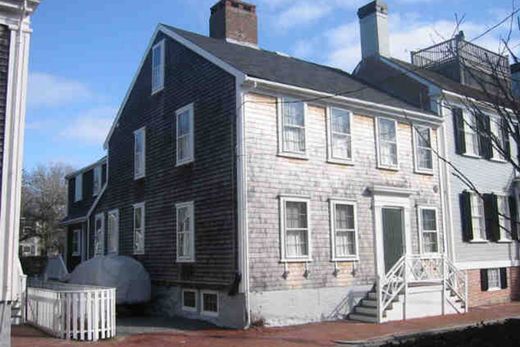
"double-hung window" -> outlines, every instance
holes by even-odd
[[[102,167],[103,166],[99,165],[95,167],[93,171],[93,196],[97,196],[99,193],[101,189],[102,181]]]
[[[500,273],[500,269],[498,268],[487,269],[488,283],[488,290],[496,290],[501,288]]]
[[[72,256],[81,256],[81,229],[75,229],[77,230],[73,230],[72,245]]]
[[[133,218],[134,223],[133,224],[134,254],[145,254],[145,206],[144,202],[140,203],[134,205]]]
[[[397,134],[397,123],[395,120],[384,118],[378,118],[377,121],[378,150],[378,163],[379,167],[386,168],[396,169],[398,166],[398,157]]]
[[[423,207],[419,207],[419,225],[421,234],[422,250],[423,253],[439,253],[439,236],[437,218],[437,211],[435,208]]]
[[[306,107],[305,103],[291,98],[283,98],[280,102],[280,107],[282,115],[281,124],[281,130],[282,152],[299,155],[305,155],[306,149],[305,113]]]
[[[352,161],[352,150],[351,127],[352,114],[348,111],[337,108],[330,108],[329,115],[329,160],[336,161],[341,161],[348,162]]]
[[[186,203],[181,203],[176,205],[176,212],[177,228],[176,232],[177,236],[177,262],[195,262],[195,241],[194,218],[194,206],[193,202],[188,202]]]
[[[146,151],[146,136],[145,127],[139,129],[134,132],[134,179],[138,179],[144,177],[145,175]]]
[[[499,160],[505,160],[504,156],[500,152],[497,147],[505,151],[507,145],[504,136],[505,135],[499,118],[495,117],[490,117],[490,131],[494,138],[491,142],[492,152],[492,158]]]
[[[357,259],[358,249],[357,243],[356,220],[356,208],[355,203],[330,200],[332,235],[332,260],[353,260]]]
[[[75,178],[75,187],[74,202],[77,202],[82,200],[83,182],[83,177],[82,173],[79,173]]]
[[[95,218],[94,251],[94,255],[96,256],[100,255],[104,255],[105,249],[105,228],[104,213],[98,213],[100,214],[96,214]]]
[[[192,103],[176,111],[176,165],[178,166],[194,161],[194,108]]]
[[[475,193],[470,193],[471,211],[471,216],[473,232],[473,240],[477,241],[481,241],[486,240],[487,236],[486,235],[485,214],[483,200],[479,195]]]
[[[432,139],[432,132],[430,128],[422,126],[413,126],[414,132],[415,154],[415,163],[417,172],[421,172],[432,173],[433,171]]]
[[[165,61],[165,41],[163,40],[158,43],[152,48],[152,94],[158,92],[164,88],[164,83]]]
[[[281,236],[282,242],[282,260],[309,260],[311,256],[310,249],[309,203],[308,200],[299,198],[289,198],[281,197],[282,234]]]
[[[500,241],[511,241],[511,234],[512,230],[511,225],[511,216],[509,202],[509,197],[505,195],[497,195],[497,202],[498,216],[500,236]]]
[[[479,137],[477,130],[477,122],[476,115],[470,112],[464,112],[464,126],[466,154],[477,156],[480,156]]]
[[[107,250],[108,254],[118,254],[119,230],[119,210],[113,210],[108,213],[108,223],[107,227],[108,231],[107,240]]]

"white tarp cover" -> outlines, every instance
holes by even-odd
[[[150,300],[151,292],[151,285],[150,276],[141,263],[132,258],[124,256],[96,256],[94,258],[82,263],[76,267],[69,277],[68,282],[74,284],[94,285],[99,286],[116,288],[116,304],[134,304],[146,302]]]
[[[52,256],[48,258],[48,261],[45,269],[44,276],[45,279],[56,280],[63,280],[68,275],[68,271],[61,255],[56,256]]]

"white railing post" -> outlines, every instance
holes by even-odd
[[[442,292],[441,297],[442,311],[442,315],[446,315],[446,307],[445,309],[446,301],[446,291],[447,285],[446,287],[447,277],[447,270],[446,272],[447,266],[445,256],[443,255],[441,259],[442,263]]]
[[[377,307],[378,323],[382,323],[383,316],[382,299],[381,280],[381,276],[377,274],[376,283],[376,293]]]
[[[403,315],[403,320],[406,320],[407,318],[408,295],[408,259],[407,255],[405,255],[403,267],[404,267],[403,271],[404,291]]]

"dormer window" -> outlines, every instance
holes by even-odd
[[[83,179],[82,172],[75,177],[75,189],[74,202],[77,202],[82,200],[82,188],[83,182],[82,177]]]
[[[165,64],[164,39],[158,43],[152,48],[152,95],[160,91],[164,88],[164,72]]]

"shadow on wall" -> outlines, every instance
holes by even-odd
[[[346,297],[334,308],[332,312],[324,317],[327,320],[334,320],[340,318],[345,318],[351,311],[367,294],[367,290],[359,290],[353,289],[348,292]]]

